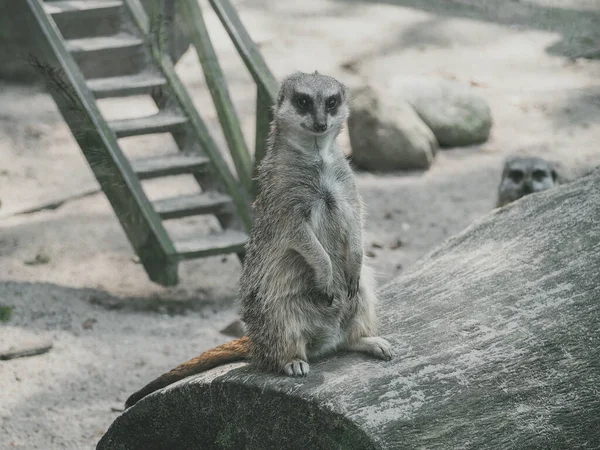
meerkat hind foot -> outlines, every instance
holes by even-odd
[[[309,372],[309,363],[299,359],[295,359],[285,365],[284,369],[285,375],[292,377],[307,376]]]
[[[366,353],[382,360],[391,360],[393,355],[391,344],[386,339],[376,336],[374,337],[362,337],[356,342],[349,345],[347,350]]]

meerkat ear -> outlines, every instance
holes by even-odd
[[[553,180],[554,183],[558,183],[559,181],[559,176],[557,171],[553,168],[551,169],[551,173]]]
[[[317,70],[315,70],[314,74],[317,75],[319,74]]]
[[[345,102],[346,99],[348,99],[349,91],[348,87],[342,83],[340,83],[341,89],[341,94],[342,98]]]

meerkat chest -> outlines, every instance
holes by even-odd
[[[328,227],[333,226],[342,231],[346,228],[348,223],[353,220],[354,215],[353,210],[350,186],[347,186],[347,180],[339,174],[335,167],[325,165],[320,175],[317,189],[317,193],[312,210],[312,215],[313,223],[318,227]]]

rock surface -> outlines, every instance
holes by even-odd
[[[441,147],[458,147],[483,143],[488,140],[493,123],[491,110],[484,98],[477,94],[473,88],[454,81],[429,77],[421,78],[403,77],[392,78],[389,92],[396,98],[408,101],[413,107],[421,119],[429,126]]]
[[[391,99],[371,86],[365,86],[353,92],[350,117],[348,121],[348,129],[352,153],[352,159],[359,167],[367,170],[386,171],[423,169],[429,168],[434,159],[438,144],[432,132],[418,116],[408,103]]]
[[[600,438],[600,398],[597,391],[600,380],[600,226],[600,169],[591,175],[555,189],[527,196],[489,214],[437,248],[406,274],[381,289],[381,334],[392,342],[398,355],[387,363],[356,354],[339,354],[312,364],[310,376],[302,380],[262,374],[241,362],[183,380],[146,398],[117,418],[96,447],[101,450],[220,448],[276,449],[323,449],[478,448],[495,449],[528,448],[537,449],[596,448]]]

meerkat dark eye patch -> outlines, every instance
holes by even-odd
[[[307,112],[311,109],[312,105],[312,99],[306,94],[299,93],[295,93],[292,98],[292,102],[298,111],[303,114]]]
[[[339,94],[328,97],[325,103],[326,108],[329,114],[334,115],[337,113],[339,106],[341,102],[341,98]]]
[[[517,169],[513,169],[509,171],[508,176],[513,182],[518,183],[523,179],[524,174],[522,170]]]
[[[545,170],[539,169],[537,169],[533,171],[532,176],[536,181],[541,181],[548,176],[548,174]]]
[[[326,101],[326,106],[328,110],[332,110],[333,109],[337,106],[338,102],[338,100],[337,96],[330,96]]]
[[[309,102],[308,98],[300,97],[297,101],[298,106],[302,108],[303,109],[307,109]]]

